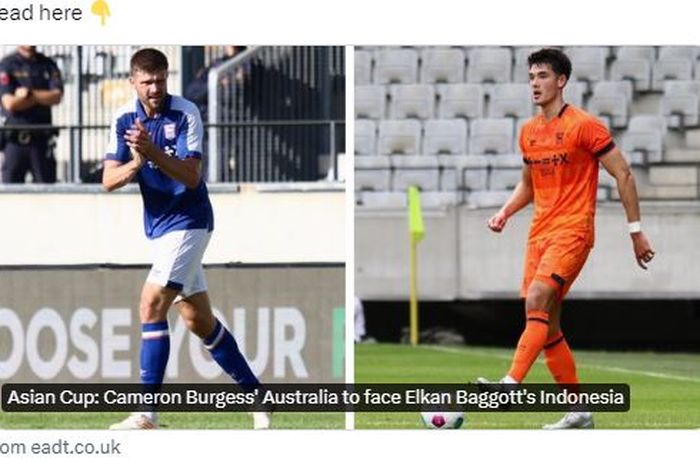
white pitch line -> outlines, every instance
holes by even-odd
[[[612,372],[631,374],[663,379],[700,383],[700,378],[696,378],[662,373],[636,370],[619,367],[584,364],[577,363],[578,367],[590,369],[595,369]],[[469,349],[458,349],[449,347],[435,346],[418,346],[421,348],[444,352],[462,354],[468,353],[488,357],[496,358],[504,360],[511,360],[512,357],[504,355]],[[540,359],[536,363],[544,363]]]

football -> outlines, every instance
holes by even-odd
[[[464,422],[464,414],[460,412],[421,412],[421,418],[425,426],[430,429],[457,429],[461,427]]]

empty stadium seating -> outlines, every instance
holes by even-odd
[[[692,126],[698,126],[698,121],[700,90],[700,81],[669,81],[664,83],[664,91],[662,103],[662,108],[663,114],[666,118],[668,126],[674,128]]]
[[[375,158],[357,165],[360,179],[356,184],[358,202],[369,207],[383,208],[405,203],[405,189],[410,185],[418,185],[425,195],[433,195],[435,205],[467,204],[477,208],[501,206],[522,177],[522,157],[519,152],[518,135],[522,126],[537,110],[532,101],[528,80],[527,57],[540,46],[512,47],[361,47],[356,74],[356,158]],[[666,181],[678,171],[660,169],[671,162],[675,168],[700,163],[700,47],[621,46],[617,47],[564,47],[574,64],[572,78],[564,89],[565,100],[596,115],[611,129],[614,139],[636,171],[640,193],[644,199],[687,198],[688,189],[658,187],[649,183]],[[616,181],[602,169],[598,197],[602,201],[617,199]]]
[[[439,99],[439,118],[453,118],[457,117],[468,118],[481,118],[484,114],[485,93],[483,87],[479,84],[445,84],[437,87]]]
[[[595,84],[592,97],[589,101],[588,108],[590,112],[601,117],[607,118],[612,128],[623,128],[627,126],[628,114],[632,99],[633,91],[633,84],[629,81],[603,81]]]
[[[634,164],[657,163],[662,161],[663,143],[663,139],[666,133],[666,122],[663,116],[655,115],[638,115],[631,118],[628,129],[623,138],[623,142],[622,147],[624,152],[630,156],[630,161]]]
[[[416,50],[407,48],[389,48],[383,49],[379,48],[374,55],[375,62],[374,75],[374,84],[388,84],[393,83],[412,84],[417,82],[418,62],[418,54]]]
[[[510,82],[511,78],[512,62],[512,53],[510,49],[505,47],[478,47],[469,51],[469,66],[467,70],[467,82],[474,83],[503,83]]]
[[[513,152],[513,121],[508,118],[494,118],[492,119],[477,119],[472,121],[470,125],[470,130],[469,153],[476,154],[503,154]]]
[[[510,83],[498,84],[494,86],[491,96],[490,117],[492,118],[513,117],[518,118],[531,117],[534,113],[534,108],[532,102],[531,91],[528,84]]]
[[[606,60],[610,50],[606,47],[566,47],[565,52],[569,57],[572,63],[572,74],[571,79],[590,83],[589,90],[592,88],[592,83],[604,80],[605,78]]]
[[[611,64],[610,79],[614,81],[625,80],[629,80],[633,83],[635,91],[647,91],[651,89],[651,73],[652,67],[655,61],[655,51],[654,47],[646,46],[625,46],[616,51],[616,60]]]
[[[692,79],[693,66],[698,54],[698,47],[691,47],[669,46],[667,47],[660,47],[659,51],[658,60],[654,63],[652,75],[652,88],[655,90],[663,90],[665,80],[688,80]]]
[[[378,150],[379,154],[384,155],[394,154],[417,155],[420,149],[421,133],[421,123],[416,120],[384,120],[379,122]]]
[[[450,154],[467,154],[467,147],[468,127],[465,119],[447,119],[443,120],[429,120],[424,123],[423,153],[427,155]]]
[[[361,119],[355,122],[355,154],[362,155],[372,155],[376,154],[376,142],[377,138],[376,133],[376,124],[373,120]]]
[[[413,118],[426,119],[432,117],[435,100],[435,92],[432,85],[416,84],[414,85],[392,85],[390,91],[390,117],[394,119],[409,118]]]
[[[421,72],[421,82],[426,83],[459,83],[464,81],[465,63],[465,56],[463,50],[455,48],[427,48],[422,51],[421,56],[422,63]]]
[[[364,86],[356,86],[355,91],[355,118],[365,118],[380,119],[385,117],[386,95],[386,90],[384,86],[376,85],[368,85]]]
[[[372,62],[372,56],[370,52],[365,50],[357,50],[354,56],[354,68],[355,84],[356,86],[363,85],[367,85],[371,82]]]

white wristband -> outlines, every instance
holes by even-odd
[[[636,222],[632,222],[628,223],[628,225],[629,233],[632,234],[641,232],[641,222],[639,221],[634,221]]]

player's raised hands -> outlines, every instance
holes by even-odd
[[[499,233],[503,230],[506,225],[508,218],[504,211],[500,210],[488,220],[488,227],[493,231]]]
[[[635,256],[638,264],[640,267],[646,270],[647,268],[646,264],[650,262],[654,258],[655,254],[648,239],[643,232],[640,232],[631,234]]]
[[[127,144],[130,148],[135,150],[147,158],[150,158],[156,147],[151,138],[146,128],[140,120],[136,119],[135,123],[127,130],[124,136]]]

